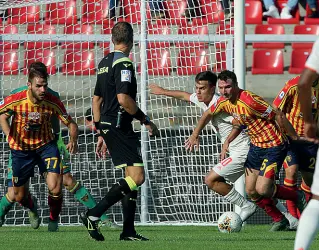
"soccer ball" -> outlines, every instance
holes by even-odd
[[[240,231],[242,227],[242,223],[243,223],[240,217],[237,213],[233,212],[225,212],[219,217],[218,222],[218,230],[223,233],[231,233],[238,232]]]

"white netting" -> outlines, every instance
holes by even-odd
[[[94,138],[89,130],[85,129],[84,114],[90,106],[96,79],[95,70],[102,57],[112,49],[110,41],[110,32],[113,25],[117,20],[131,21],[136,35],[131,57],[135,63],[138,81],[141,82],[141,74],[146,64],[148,68],[147,75],[149,83],[156,83],[165,88],[194,92],[194,77],[199,71],[208,70],[218,71],[232,67],[232,58],[233,22],[230,8],[224,11],[219,1],[211,0],[186,0],[146,1],[146,15],[140,12],[141,2],[136,0],[124,0],[112,7],[109,0],[87,0],[81,1],[69,0],[44,5],[48,1],[5,1],[13,7],[23,4],[28,7],[7,9],[0,20],[0,46],[1,96],[7,96],[11,90],[26,84],[26,67],[33,61],[41,60],[47,65],[51,74],[49,86],[60,93],[63,102],[78,124],[81,131],[79,139],[80,153],[72,159],[72,172],[75,178],[88,188],[97,200],[104,196],[113,183],[122,175],[121,170],[114,170],[110,159],[103,161],[97,161],[94,154]],[[187,223],[215,223],[220,214],[233,208],[220,197],[210,192],[204,183],[204,177],[211,167],[218,162],[220,143],[211,128],[205,129],[200,154],[187,154],[183,146],[201,114],[200,110],[187,103],[164,97],[147,95],[147,112],[159,126],[162,137],[147,141],[145,154],[147,158],[147,196],[139,199],[144,205],[142,209],[147,212],[149,222]],[[68,192],[64,190],[65,199],[61,220],[63,224],[78,223],[78,214],[85,209]],[[39,198],[41,214],[46,224],[48,213],[46,187],[42,179],[37,176],[32,179],[31,191]],[[1,194],[5,194],[8,147],[3,136],[1,159],[4,165],[0,173]],[[17,205],[8,215],[7,224],[27,224],[25,212]],[[145,53],[147,60],[142,62],[143,54],[140,40],[144,15],[146,17],[149,44]],[[120,203],[109,209],[111,218],[118,222],[122,221]],[[136,220],[141,221],[141,205]],[[141,102],[141,85],[137,101]],[[64,139],[67,140],[67,133],[63,131]]]

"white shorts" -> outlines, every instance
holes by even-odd
[[[220,163],[213,167],[213,170],[227,181],[229,181],[233,183],[240,177],[244,174],[244,164],[246,160],[247,156],[248,155],[243,156],[242,154],[233,154],[227,158],[220,162]]]
[[[311,193],[315,195],[319,196],[319,160],[316,161],[314,176],[313,177],[313,182],[311,188]],[[319,159],[318,157],[319,155],[319,151],[318,149],[317,155],[317,159]]]

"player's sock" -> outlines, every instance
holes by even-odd
[[[37,211],[33,211],[35,207],[34,200],[30,192],[29,192],[27,196],[23,199],[22,200],[20,203],[20,205],[31,210],[32,212],[36,212]]]
[[[108,209],[110,207],[123,198],[132,191],[137,190],[137,186],[133,179],[129,176],[124,179],[118,180],[120,181],[115,184],[114,184],[110,190],[102,200],[93,208],[88,211],[88,215],[91,221],[92,220],[98,220]]]
[[[8,198],[8,194],[7,194],[1,198],[0,205],[0,218],[4,218],[6,214],[7,214],[14,204],[14,201],[12,201]]]
[[[255,200],[255,203],[261,208],[272,218],[274,222],[277,222],[282,220],[284,216],[277,208],[275,205],[273,198],[261,197],[259,199]]]
[[[56,196],[55,196],[50,193],[49,192],[48,199],[48,203],[50,210],[50,219],[54,221],[57,221],[59,217],[59,215],[62,209],[62,205],[63,199],[62,193]]]
[[[136,233],[134,226],[135,213],[136,209],[137,191],[136,189],[128,194],[122,199],[123,217],[123,235],[135,235]]]
[[[308,186],[303,182],[302,181],[300,188],[304,193],[306,197],[306,201],[309,202],[311,200],[312,196],[312,194],[309,186]]]
[[[311,199],[304,211],[303,212],[299,221],[299,224],[295,240],[294,250],[299,250],[301,249],[305,250],[309,249],[311,243],[319,229],[319,201],[314,199]]]
[[[292,190],[285,186],[276,184],[275,187],[274,197],[280,199],[286,200],[290,200],[296,202],[297,202],[298,197],[297,190]]]
[[[77,181],[73,188],[68,191],[73,194],[76,199],[85,206],[90,209],[96,206],[96,204],[97,204],[95,200],[88,190],[84,187],[78,182]],[[105,214],[104,213],[101,217],[101,220],[104,221],[108,220],[108,216]]]
[[[247,201],[242,195],[235,190],[235,187],[232,187],[232,188],[227,195],[224,196],[225,200],[226,200],[231,203],[240,207],[242,207]]]
[[[289,200],[286,201],[287,208],[290,214],[296,218],[299,218],[297,211],[297,209],[296,202]],[[297,189],[297,184],[295,180],[290,180],[292,179],[285,178],[284,181],[284,186],[289,189],[292,190],[296,191]]]

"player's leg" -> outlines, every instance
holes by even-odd
[[[271,217],[274,223],[270,230],[275,231],[288,230],[289,222],[284,216],[278,209],[273,199],[268,197],[264,197],[259,194],[256,189],[257,180],[259,177],[260,170],[259,170],[264,158],[264,149],[251,145],[249,150],[245,164],[245,168],[246,191],[248,195],[251,199],[253,201]]]
[[[310,201],[312,197],[311,188],[313,177],[313,173],[306,172],[302,172],[302,182],[300,186],[300,188],[305,194],[307,202],[309,202]]]
[[[305,250],[309,249],[310,246],[315,236],[319,229],[319,172],[319,164],[317,161],[314,174],[313,179],[314,180],[311,186],[311,191],[313,195],[312,199],[309,202],[306,208],[302,213],[296,235],[294,249],[297,250],[301,249]],[[317,156],[318,158],[318,153]]]
[[[62,193],[62,184],[63,180],[62,175],[62,170],[60,166],[60,154],[57,147],[55,142],[51,142],[37,150],[37,157],[38,163],[41,167],[46,166],[47,173],[46,176],[46,181],[48,188],[49,193],[48,198],[48,203],[50,210],[50,215],[48,227],[48,231],[54,232],[58,230],[58,225],[59,215],[61,211],[62,207],[63,198]]]
[[[13,206],[15,202],[15,200],[12,182],[12,156],[10,152],[9,156],[7,174],[7,180],[8,190],[6,194],[6,195],[3,196],[0,201],[0,227],[4,224],[6,215],[10,210]]]
[[[289,222],[289,226],[291,230],[296,230],[298,226],[299,220],[290,214],[287,209],[278,199],[274,199],[276,206],[276,207],[285,217]]]
[[[85,206],[90,209],[96,206],[96,204],[97,204],[95,200],[88,190],[77,181],[75,180],[70,171],[70,167],[65,164],[63,160],[61,160],[63,168],[63,184],[68,191],[72,194],[73,194],[76,199]],[[103,214],[100,219],[101,219],[102,225],[105,225],[111,228],[119,228],[119,226],[111,221],[109,219],[107,215],[108,214]]]
[[[214,167],[207,175],[205,178],[205,182],[208,187],[217,193],[223,196],[226,200],[232,204],[239,206],[242,209],[240,214],[242,221],[245,221],[257,211],[257,206],[253,203],[244,198],[241,194],[236,191],[233,185],[226,183],[226,181],[234,183],[238,178],[244,174],[244,167],[243,167],[246,157],[241,158],[236,156],[232,156],[225,159]]]
[[[279,167],[281,167],[286,156],[287,151],[285,149],[287,145],[281,145],[275,147],[263,149],[264,153],[262,167],[261,165],[259,176],[257,180],[256,187],[257,192],[261,195],[267,197],[272,197],[285,200],[291,200],[296,202],[299,211],[303,211],[306,206],[305,194],[301,191],[292,190],[288,188],[283,185],[275,184],[275,177]]]
[[[285,171],[284,186],[289,189],[294,191],[298,190],[297,184],[298,170],[297,160],[293,153],[289,151],[285,160],[284,164],[283,164]],[[297,206],[295,202],[293,201],[287,200],[286,202],[287,208],[290,214],[296,218],[298,219],[299,218],[297,210]]]

